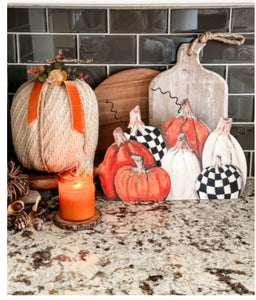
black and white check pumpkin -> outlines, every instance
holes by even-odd
[[[198,177],[196,184],[196,190],[198,195],[200,199],[230,199],[239,198],[241,191],[243,187],[243,181],[239,171],[235,166],[231,165],[224,165],[220,166],[209,166],[202,170]]]
[[[150,126],[145,126],[143,132],[139,130],[137,130],[136,136],[135,134],[131,134],[131,128],[128,128],[125,133],[126,137],[131,140],[135,140],[139,142],[148,148],[152,154],[155,160],[157,166],[160,167],[161,165],[161,160],[164,155],[167,151],[167,147],[165,142],[161,134],[160,130],[154,127]]]
[[[144,122],[141,119],[141,114],[139,104],[130,111],[130,122],[126,131],[125,134],[126,137],[131,140],[135,140],[143,145],[149,149],[153,156],[156,163],[156,166],[161,167],[161,160],[167,151],[167,146],[165,141],[159,129],[151,126],[145,126]]]

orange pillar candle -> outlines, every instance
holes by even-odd
[[[73,221],[78,221],[85,220],[90,218],[94,215],[95,211],[95,187],[93,183],[93,174],[86,174],[82,176],[77,176],[71,171],[66,171],[59,173],[58,187],[59,193],[59,203],[60,215],[62,219]]]

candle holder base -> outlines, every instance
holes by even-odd
[[[91,229],[98,224],[102,216],[101,211],[96,208],[95,209],[95,215],[90,218],[85,220],[77,221],[72,221],[66,220],[61,218],[60,213],[59,211],[56,212],[53,217],[53,223],[57,226],[65,230],[78,231],[89,229]]]

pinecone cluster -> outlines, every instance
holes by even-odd
[[[14,162],[13,161],[9,161],[7,167],[7,199],[8,205],[16,200],[17,200],[18,197],[22,197],[27,195],[28,194],[30,190],[29,185],[29,180],[28,175],[24,174],[20,169],[20,166],[16,167]]]

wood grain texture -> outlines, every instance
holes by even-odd
[[[202,44],[197,44],[193,53],[190,57],[187,54],[187,50],[190,45],[189,43],[184,43],[179,47],[177,58],[177,64],[172,68],[157,75],[151,82],[149,88],[149,124],[159,128],[168,120],[178,115],[179,106],[175,104],[176,98],[171,99],[170,95],[178,98],[178,104],[184,99],[188,97],[191,104],[192,109],[196,117],[204,121],[213,131],[216,127],[220,117],[227,117],[228,89],[226,81],[218,74],[203,68],[199,61],[199,54],[204,45]]]
[[[58,175],[54,173],[38,172],[40,171],[31,170],[30,172],[26,172],[26,173],[29,177],[30,188],[32,189],[39,190],[44,190],[57,189],[58,187]]]
[[[94,91],[98,100],[99,112],[99,140],[95,158],[96,164],[101,161],[107,148],[114,142],[113,135],[113,131],[116,127],[120,127],[124,130],[126,130],[129,120],[129,113],[136,105],[140,105],[142,121],[148,124],[148,88],[151,81],[154,77],[160,73],[159,71],[151,69],[141,68],[131,69],[119,72],[111,76],[102,82]]]
[[[55,225],[65,230],[78,231],[89,229],[91,229],[98,224],[102,216],[101,211],[96,208],[95,207],[95,212],[94,216],[86,220],[78,221],[70,221],[62,219],[58,210],[53,217],[53,221]]]

